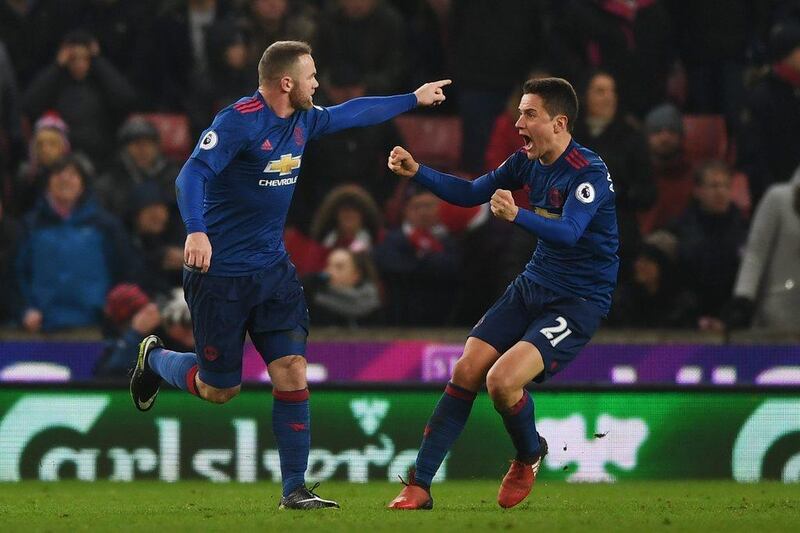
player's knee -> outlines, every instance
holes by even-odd
[[[483,367],[467,358],[462,357],[454,364],[452,379],[453,383],[471,390],[476,389],[480,386],[484,378],[484,371]]]
[[[237,396],[240,391],[240,386],[222,389],[212,388],[207,388],[204,392],[203,396],[207,401],[218,404],[222,404],[226,403],[236,396]]]
[[[501,401],[514,392],[516,387],[514,378],[502,372],[495,371],[493,368],[487,375],[486,382],[488,393],[495,403],[499,400]]]

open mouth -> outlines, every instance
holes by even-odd
[[[521,133],[520,134],[520,135],[523,139],[525,143],[523,147],[526,151],[530,151],[533,147],[533,145],[531,137],[525,134]]]

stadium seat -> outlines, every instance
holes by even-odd
[[[444,171],[452,171],[457,169],[460,163],[462,144],[461,120],[459,117],[439,116],[404,115],[396,118],[395,123],[404,141],[406,147],[413,155],[416,160]]]
[[[186,115],[178,113],[146,113],[136,115],[149,121],[158,129],[161,139],[161,146],[163,151],[167,156],[178,160],[182,160],[187,158],[191,151],[193,143],[191,139],[190,132],[189,121]]]
[[[720,115],[683,115],[683,122],[685,135],[684,142],[685,150],[691,162],[698,162],[713,159],[726,160],[728,149],[728,136],[724,117]]]
[[[747,218],[751,215],[752,207],[749,186],[748,176],[742,172],[734,172],[732,176],[731,185],[731,191],[732,201]]]

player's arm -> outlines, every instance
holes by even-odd
[[[176,179],[176,193],[178,204],[187,234],[184,250],[184,262],[187,266],[207,272],[210,266],[212,249],[208,236],[203,214],[206,182],[221,172],[238,154],[247,141],[247,132],[251,129],[242,115],[231,108],[218,114],[210,128],[206,130]]]
[[[437,171],[416,162],[408,151],[401,147],[397,146],[390,153],[388,163],[389,168],[396,174],[403,177],[412,177],[416,181],[426,187],[443,200],[462,207],[469,207],[482,204],[488,201],[495,190],[501,187],[517,188],[520,186],[515,177],[512,160],[513,156],[497,169],[471,181]]]
[[[211,245],[206,233],[207,229],[203,217],[203,209],[205,189],[205,184],[214,174],[210,167],[199,159],[190,158],[183,166],[176,180],[176,195],[179,208],[187,233],[184,250],[184,262],[187,266],[199,269],[203,272],[207,272],[210,266],[212,250]]]
[[[324,108],[316,108],[315,120],[310,137],[312,138],[325,134],[333,133],[347,128],[368,126],[378,124],[391,119],[418,106],[431,106],[441,104],[446,98],[443,91],[443,87],[450,84],[452,80],[441,80],[424,84],[413,93],[391,96],[356,98],[335,106]]]
[[[598,208],[609,194],[614,194],[609,190],[610,184],[600,172],[594,172],[579,179],[580,183],[568,198],[564,206],[561,219],[550,219],[516,206],[510,191],[499,189],[492,196],[490,204],[493,214],[498,217],[514,223],[545,240],[567,246],[574,246],[585,230]]]

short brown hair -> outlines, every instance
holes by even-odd
[[[566,80],[562,78],[551,77],[547,78],[531,79],[523,84],[523,94],[536,94],[542,98],[545,109],[551,117],[564,114],[567,118],[567,128],[570,133],[573,131],[573,127],[578,115],[578,99],[575,91],[572,85]]]
[[[300,56],[313,53],[311,47],[308,43],[300,41],[278,41],[268,46],[258,64],[259,84],[263,85],[266,81],[278,79],[287,73]]]

